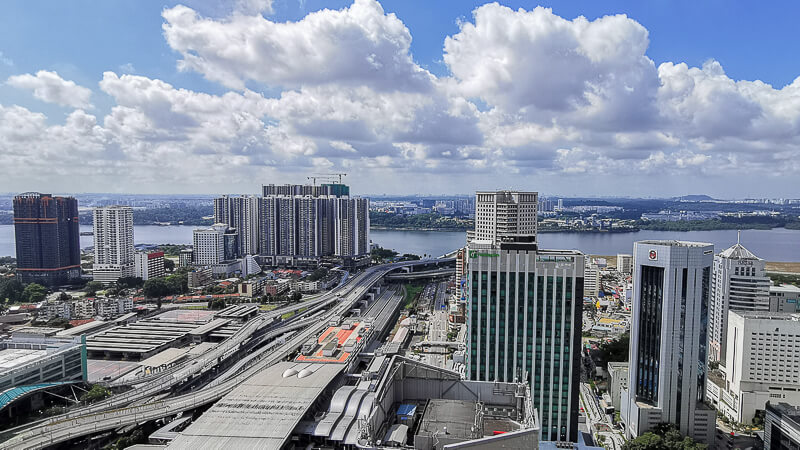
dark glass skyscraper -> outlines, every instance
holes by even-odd
[[[69,284],[81,278],[78,209],[77,199],[70,197],[55,197],[49,194],[25,193],[15,197],[13,202],[17,263],[17,278],[24,283],[34,282],[49,286]]]

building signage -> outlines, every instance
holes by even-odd
[[[654,261],[658,259],[657,255],[657,251],[653,249],[652,248],[649,252],[649,260]]]
[[[470,250],[469,255],[469,257],[473,259],[479,257],[479,256],[488,257],[498,257],[501,255],[494,253],[480,253],[476,250]]]

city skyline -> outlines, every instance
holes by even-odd
[[[791,197],[793,188],[782,180],[798,168],[797,98],[800,69],[792,59],[769,56],[791,51],[790,4],[761,7],[706,5],[558,4],[549,9],[517,4],[447,3],[419,11],[420,4],[361,0],[351,2],[233,2],[212,6],[196,2],[159,4],[67,6],[10,2],[0,36],[0,116],[8,126],[0,128],[0,162],[6,171],[0,190],[87,192],[107,185],[117,192],[248,193],[251,179],[280,183],[318,172],[345,171],[356,192],[398,194],[413,186],[420,193],[457,193],[510,187],[528,189],[544,185],[560,196],[673,196],[702,193],[718,197]],[[625,173],[627,183],[608,183],[608,174]],[[63,21],[42,17],[44,10]]]

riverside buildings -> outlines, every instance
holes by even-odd
[[[120,278],[134,276],[135,259],[133,217],[132,207],[122,206],[108,206],[94,209],[93,227],[94,241],[94,253],[93,276],[94,280],[106,284],[114,283]]]
[[[536,235],[537,192],[498,191],[476,193],[476,227],[474,233],[468,233],[469,241],[466,248],[465,291],[468,319],[466,369],[467,379],[482,381],[511,382],[526,381],[531,387],[533,405],[538,411],[541,422],[541,439],[577,442],[580,368],[580,339],[584,275],[584,256],[577,251],[538,250]]]
[[[163,277],[165,275],[164,252],[160,251],[155,252],[140,252],[135,254],[135,276],[140,278],[144,281],[153,278]]]
[[[715,410],[705,405],[708,323],[714,245],[694,242],[652,240],[636,242],[634,246],[634,290],[632,304],[628,388],[622,391],[621,414],[628,438],[634,438],[648,432],[657,424],[667,422],[675,424],[682,434],[688,435],[701,443],[713,444],[715,429]]]
[[[265,262],[275,265],[296,265],[305,263],[314,264],[324,257],[337,257],[347,261],[367,255],[369,251],[369,199],[351,198],[348,185],[334,183],[318,185],[266,185],[262,187],[262,197],[248,196],[235,197],[225,196],[215,199],[214,204],[215,221],[233,227],[238,231],[240,255],[259,255]]]
[[[766,312],[770,310],[770,281],[765,272],[765,261],[757,257],[738,242],[736,244],[715,256],[712,286],[712,300],[709,313],[710,353],[709,360],[725,363],[728,311],[759,311]]]
[[[34,282],[48,286],[53,286],[72,283],[81,279],[78,210],[77,200],[72,197],[62,197],[30,192],[14,196],[13,203],[17,265],[16,273],[20,282],[25,283]]]

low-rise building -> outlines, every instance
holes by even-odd
[[[201,267],[203,268],[198,268],[187,274],[188,282],[188,288],[194,288],[201,287],[209,283],[213,278],[213,273],[211,267]]]
[[[251,298],[260,296],[264,294],[264,288],[271,280],[267,277],[261,277],[244,281],[237,286],[237,290],[240,295],[244,297]]]
[[[751,423],[757,411],[763,411],[767,402],[784,402],[800,405],[800,314],[795,313],[730,312],[728,319],[728,336],[727,341],[725,383],[720,392],[719,410],[735,422]]]
[[[631,254],[617,254],[617,271],[626,274],[632,274],[632,266],[633,258]]]
[[[71,319],[84,319],[91,318],[95,316],[95,308],[93,302],[90,300],[77,300],[72,302],[71,303]]]
[[[130,312],[133,310],[133,300],[130,298],[104,298],[100,299],[96,299],[94,304],[96,315],[106,319],[115,318]]]
[[[264,289],[264,293],[272,296],[273,297],[277,296],[289,291],[292,284],[290,279],[277,279],[279,280],[274,280],[265,285]]]
[[[72,308],[70,302],[57,301],[59,302],[52,302],[44,304],[39,308],[37,319],[38,321],[43,322],[49,321],[53,319],[60,318],[68,320],[72,319]]]
[[[790,312],[788,313],[800,312],[800,287],[788,284],[784,284],[782,285],[774,285],[769,287],[769,297],[770,311],[773,312]]]
[[[800,406],[792,405],[781,402],[771,402],[766,405],[766,409],[763,441],[764,445],[764,450],[795,450],[800,448]]]
[[[34,332],[13,333],[12,339],[0,341],[0,392],[13,387],[33,385],[46,382],[75,381],[86,380],[86,368],[85,345],[81,338],[56,338],[48,333],[38,334]]]

